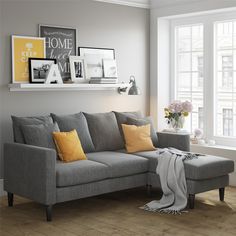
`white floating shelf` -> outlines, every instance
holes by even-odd
[[[119,87],[124,88],[122,87],[127,87],[131,86],[127,83],[111,84],[38,84],[20,83],[16,83],[12,84],[9,84],[9,90],[12,91],[78,91],[85,90],[89,91],[90,90],[117,90]]]

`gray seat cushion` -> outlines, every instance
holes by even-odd
[[[57,187],[63,187],[76,185],[88,183],[106,179],[109,177],[108,167],[106,165],[88,160],[79,160],[81,161],[77,161],[68,163],[64,163],[60,161],[59,160],[56,164],[56,183]]]
[[[158,137],[153,125],[153,122],[151,117],[146,117],[139,119],[141,118],[136,119],[138,118],[132,118],[128,117],[127,119],[127,123],[126,124],[130,125],[141,126],[145,125],[150,124],[151,128],[150,126],[150,135],[154,146],[157,147],[158,145]]]
[[[205,155],[207,156],[200,156],[196,159],[188,160],[184,162],[185,170],[185,175],[187,179],[198,180],[209,179],[217,177],[226,175],[234,171],[234,162],[231,160],[226,158],[215,156]],[[149,171],[155,173],[158,162],[158,159],[156,151],[151,151],[147,152],[143,152],[135,153],[135,155],[141,156],[147,158],[149,161]]]
[[[21,128],[22,125],[30,125],[47,124],[52,124],[53,122],[51,116],[44,116],[26,117],[20,117],[12,116],[13,128],[14,137],[14,141],[18,143],[25,143],[24,137]]]
[[[110,178],[111,178],[134,175],[135,174],[144,173],[148,171],[148,160],[145,158],[140,157],[135,155],[128,154],[116,152],[96,152],[94,153],[88,153],[87,156],[88,159],[94,161],[107,165],[109,168],[109,174]]]
[[[80,139],[81,143],[82,146],[85,153],[95,151],[94,145],[93,144],[92,139],[89,132],[88,125],[85,117],[81,111],[80,113],[69,115],[60,115],[51,114],[52,117],[55,122],[57,122],[61,132],[68,132],[74,129],[76,130]]]
[[[56,149],[53,139],[53,137],[52,133],[55,132],[60,132],[59,128],[56,122],[51,124],[47,124],[33,125],[24,125],[21,127],[24,137],[26,144],[32,145],[40,147],[44,147],[49,148]]]
[[[226,158],[215,156],[205,155],[207,156],[200,156],[196,159],[193,159],[185,162],[185,174],[188,179],[196,180],[201,179],[208,179],[212,178],[226,175],[234,171],[234,162],[231,160]]]
[[[87,120],[88,125],[89,129],[92,139],[96,151],[108,151],[120,149],[124,147],[124,144],[121,136],[119,130],[117,123],[116,118],[113,112],[108,112],[110,113],[102,113],[92,114],[84,113]]]

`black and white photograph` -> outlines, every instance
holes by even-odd
[[[71,56],[75,56],[76,54],[76,50],[77,30],[74,28],[57,26],[43,25],[39,25],[39,33],[40,37],[45,37],[46,43],[45,41],[46,49],[46,57],[49,58],[53,58],[57,59],[58,66],[62,77],[63,81],[68,81],[71,77],[70,70],[69,57]]]
[[[115,59],[115,51],[114,49],[106,48],[100,48],[84,47],[80,47],[79,46],[78,51],[79,56],[83,56],[85,59],[87,64],[88,76],[90,78],[100,78],[104,77],[103,63],[103,59]]]
[[[117,78],[118,76],[117,71],[117,67],[116,60],[110,59],[103,59],[104,75],[105,78]]]
[[[70,56],[69,60],[70,60],[71,79],[73,82],[78,83],[84,83],[88,82],[87,75],[87,69],[84,57],[76,56]]]
[[[52,59],[36,58],[29,58],[29,68],[30,82],[33,83],[44,83],[46,80],[48,72],[52,64],[56,64],[56,59]]]

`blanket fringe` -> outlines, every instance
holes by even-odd
[[[180,210],[163,209],[153,209],[147,206],[147,205],[143,205],[145,206],[139,207],[140,209],[152,212],[157,212],[163,214],[161,213],[176,215],[181,215],[183,213],[188,213],[188,211]]]

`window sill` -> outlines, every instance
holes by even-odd
[[[206,145],[194,144],[190,144],[190,147],[193,148],[209,149],[216,149],[223,150],[232,151],[236,151],[236,147],[227,146],[221,145],[210,145],[204,144]]]

